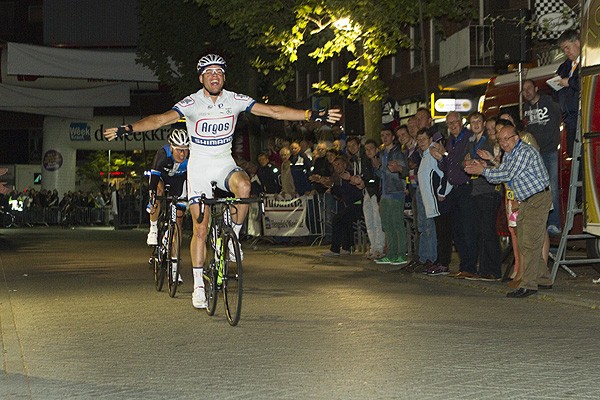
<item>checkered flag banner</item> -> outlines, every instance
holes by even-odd
[[[535,0],[534,6],[533,19],[536,24],[536,28],[537,38],[541,40],[556,40],[563,31],[576,27],[577,15],[572,9],[561,0]]]

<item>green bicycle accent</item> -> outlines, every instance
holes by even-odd
[[[209,316],[214,315],[219,292],[222,292],[225,306],[225,311],[228,323],[232,326],[237,325],[241,315],[243,283],[242,255],[239,242],[233,228],[232,216],[237,214],[237,205],[242,204],[258,203],[262,204],[262,198],[232,198],[208,199],[203,195],[200,201],[200,214],[197,220],[201,224],[205,214],[205,206],[210,208],[210,219],[208,225],[209,232],[207,236],[205,265],[203,273],[203,280],[208,304],[206,311]]]

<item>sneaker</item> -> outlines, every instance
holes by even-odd
[[[392,260],[387,257],[381,257],[383,258],[376,259],[373,261],[377,264],[392,264]]]
[[[427,261],[425,263],[421,263],[419,260],[418,264],[415,264],[412,269],[412,272],[417,273],[424,273],[434,265],[431,262]]]
[[[331,251],[327,251],[327,252],[321,254],[321,256],[326,257],[336,257],[340,256],[340,253],[335,252]]]
[[[234,262],[236,262],[236,256],[233,247],[233,243],[231,240],[229,243],[229,261]],[[243,252],[241,244],[239,246],[241,261],[244,259]]]
[[[459,272],[451,276],[457,279],[462,279],[473,278],[478,277],[478,275],[465,271],[459,271]]]
[[[446,266],[439,264],[434,264],[424,272],[427,275],[431,276],[444,275],[448,275],[449,273],[449,268]]]
[[[410,261],[404,269],[405,271],[410,272],[414,272],[416,268],[420,268],[422,265],[422,263],[417,259],[412,259],[414,260]]]
[[[391,264],[394,265],[404,265],[408,264],[408,262],[405,257],[400,256],[396,258],[391,260]]]
[[[367,259],[373,261],[377,259],[385,257],[383,256],[385,255],[381,252],[374,251],[376,252],[374,252],[372,251],[368,253],[365,256]]]
[[[558,229],[555,225],[549,225],[547,229],[549,235],[554,236],[560,236],[562,232],[560,231],[562,230]]]
[[[338,254],[343,255],[350,255],[351,253],[351,251],[342,249],[340,249],[340,253]]]
[[[207,308],[208,304],[206,299],[204,287],[203,286],[199,286],[194,289],[192,296],[192,303],[195,308],[199,309],[203,309]]]
[[[480,275],[477,280],[484,281],[491,281],[489,282],[496,281],[500,281],[500,278],[495,276],[491,274],[486,274],[488,275]],[[467,279],[469,279],[468,277]]]
[[[147,245],[150,246],[154,246],[158,245],[158,231],[157,229],[153,229],[151,228],[147,236]]]

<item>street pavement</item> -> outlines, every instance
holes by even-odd
[[[191,306],[191,272],[188,252],[184,251],[184,283],[175,299],[155,290],[147,261],[150,254],[143,230],[114,230],[106,228],[32,228],[0,230],[0,326],[3,368],[0,377],[0,399],[440,399],[600,399],[598,335],[600,324],[600,286],[591,282],[599,276],[591,267],[575,267],[576,279],[560,270],[554,288],[525,299],[506,299],[507,286],[499,282],[468,281],[406,273],[389,266],[377,266],[357,254],[335,258],[320,257],[325,247],[244,243],[245,290],[241,322],[234,328],[226,323],[221,298],[213,318]]]

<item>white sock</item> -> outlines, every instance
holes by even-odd
[[[150,221],[150,230],[157,230],[157,225],[158,221]]]
[[[239,238],[239,236],[242,226],[242,224],[239,224],[233,223],[233,229],[237,237]]]
[[[199,287],[204,287],[203,279],[202,277],[203,271],[203,267],[193,267],[193,272],[194,288]]]

